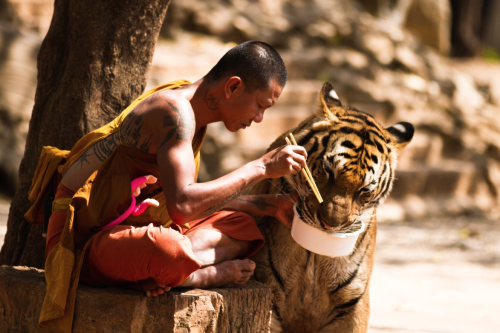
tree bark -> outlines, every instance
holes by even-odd
[[[23,218],[30,205],[27,195],[42,147],[47,145],[69,150],[85,134],[111,121],[144,90],[155,46],[170,0],[97,0],[89,1],[67,0],[56,0],[51,24],[38,56],[38,70],[37,87],[25,152],[19,171],[19,187],[11,203],[4,245],[0,253],[0,264],[29,266],[43,268],[45,260],[45,240],[41,235],[41,226],[31,225]]]

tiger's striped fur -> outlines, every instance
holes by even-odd
[[[252,258],[257,264],[255,278],[270,287],[273,293],[273,315],[272,330],[288,332],[366,332],[369,318],[369,282],[372,270],[376,233],[375,209],[388,195],[392,187],[397,160],[397,153],[409,143],[414,131],[412,124],[402,122],[384,130],[370,115],[352,108],[342,106],[331,84],[327,81],[321,90],[319,111],[308,118],[292,131],[299,145],[304,146],[308,152],[307,162],[324,200],[320,205],[305,180],[300,174],[264,181],[254,187],[253,193],[276,193],[298,191],[300,198],[296,208],[306,223],[323,230],[341,230],[347,228],[357,219],[363,219],[368,226],[358,239],[354,251],[348,256],[332,258],[311,253],[295,243],[290,234],[290,230],[271,217],[264,217],[258,223],[266,241],[265,246]],[[271,145],[270,150],[285,144],[286,132]]]

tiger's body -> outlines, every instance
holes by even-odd
[[[386,129],[379,125],[370,115],[352,108],[343,107],[331,84],[326,82],[320,94],[320,110],[291,131],[297,139],[298,144],[305,147],[308,152],[308,165],[325,202],[320,205],[301,174],[260,182],[253,189],[252,193],[277,193],[297,191],[300,197],[296,207],[297,211],[305,222],[324,231],[331,230],[339,231],[347,228],[358,219],[363,219],[366,225],[365,231],[359,236],[354,251],[348,256],[331,258],[313,253],[303,248],[292,239],[289,229],[271,217],[263,217],[258,223],[266,242],[263,248],[251,258],[257,263],[255,278],[270,287],[273,293],[273,306],[272,331],[297,332],[367,332],[369,316],[369,283],[372,270],[376,237],[376,223],[375,214],[376,206],[386,198],[392,187],[398,152],[408,144],[414,133],[413,125],[407,123],[400,123]],[[270,150],[285,144],[286,132],[271,145]]]

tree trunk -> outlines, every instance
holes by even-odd
[[[11,203],[4,245],[0,253],[0,264],[29,266],[44,268],[45,239],[41,237],[42,227],[30,224],[23,218],[30,205],[27,195],[42,147],[47,145],[69,150],[85,134],[105,124],[114,118],[144,90],[147,77],[158,35],[170,0],[96,0],[90,1],[56,0],[51,25],[38,55],[38,75],[36,95],[24,155],[19,172],[19,188]]]

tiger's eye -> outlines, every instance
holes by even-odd
[[[371,196],[372,193],[369,191],[361,191],[359,194],[358,199],[362,202],[364,203],[365,202],[369,200]]]

